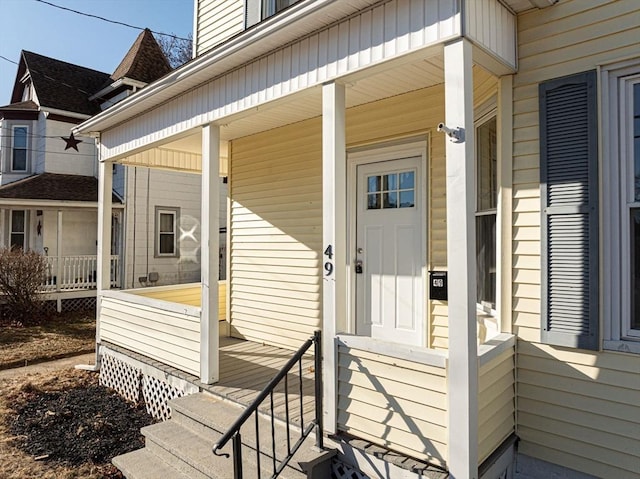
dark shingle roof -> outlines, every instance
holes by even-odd
[[[62,174],[44,173],[31,176],[0,187],[0,199],[18,199],[62,201],[74,201],[97,202],[98,198],[98,181],[96,177]],[[114,194],[111,200],[115,203],[122,203]]]
[[[145,29],[138,37],[119,65],[115,70],[111,76],[113,82],[125,77],[140,81],[145,83],[149,83],[158,79],[168,73],[172,70],[166,57],[149,29]]]
[[[22,51],[22,58],[30,75],[40,106],[83,114],[92,115],[100,111],[98,102],[89,101],[89,97],[100,89],[110,79],[108,74],[26,51]],[[13,103],[17,102],[19,98],[12,98]]]
[[[31,100],[15,103],[8,105],[0,107],[0,111],[38,111],[39,109],[38,105]]]

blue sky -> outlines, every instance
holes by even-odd
[[[141,31],[61,10],[35,0],[0,0],[0,55],[17,62],[22,49],[108,73],[115,69]],[[147,27],[156,32],[171,33],[184,38],[193,30],[193,0],[46,0],[58,5],[140,27]],[[0,58],[0,105],[8,105],[18,66]]]

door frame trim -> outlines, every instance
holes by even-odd
[[[424,212],[421,219],[424,236],[422,248],[422,258],[423,266],[422,270],[424,306],[423,310],[424,332],[422,347],[428,347],[430,340],[428,297],[428,246],[430,239],[428,225],[429,215],[428,186],[428,171],[430,158],[428,153],[429,141],[427,134],[416,137],[369,145],[347,150],[347,203],[348,207],[346,231],[347,239],[347,252],[346,263],[348,271],[347,276],[347,305],[348,317],[346,322],[349,334],[356,335],[356,306],[357,300],[355,266],[355,259],[357,228],[356,222],[357,214],[357,184],[358,178],[357,167],[361,165],[412,157],[421,157],[421,171],[419,181],[419,185],[421,193],[421,205]]]

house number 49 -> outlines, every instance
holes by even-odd
[[[332,261],[333,257],[333,248],[331,244],[329,244],[324,251],[324,255],[329,258],[328,259],[324,264],[325,276],[330,276],[333,274],[334,266]]]

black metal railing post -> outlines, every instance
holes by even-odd
[[[234,470],[234,479],[243,479],[240,428],[252,414],[255,414],[257,473],[259,478],[261,469],[258,408],[268,396],[271,418],[272,465],[273,471],[272,479],[276,478],[281,473],[309,435],[315,428],[316,438],[316,447],[323,449],[322,354],[320,331],[315,331],[313,336],[306,341],[269,382],[253,401],[236,420],[232,426],[224,433],[213,447],[213,453],[218,456],[229,457],[227,453],[220,452],[230,439],[232,443]],[[286,443],[287,449],[287,455],[278,463],[276,456],[275,420],[274,403],[274,390],[283,379],[285,384],[286,418],[287,425],[286,429],[287,437]],[[314,345],[315,418],[306,425],[304,419],[302,357]],[[291,446],[289,422],[288,389],[289,384],[287,376],[292,370],[298,364],[300,412],[300,438]]]
[[[232,438],[232,444],[234,467],[234,479],[243,479],[242,462],[242,454],[241,450],[242,446],[241,435],[238,431]]]
[[[322,365],[322,356],[321,331],[317,329],[314,333],[314,340],[315,346],[314,350],[315,374],[315,421],[316,445],[319,449],[323,449],[323,398]]]

